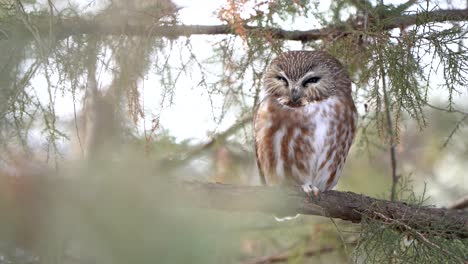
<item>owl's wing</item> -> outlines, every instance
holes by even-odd
[[[264,174],[260,165],[260,161],[258,157],[258,147],[257,143],[256,134],[254,138],[255,153],[256,161],[259,173],[260,179],[260,183],[261,181],[262,185],[266,185],[266,182]],[[254,114],[253,123],[254,133],[255,135],[255,128],[257,120],[257,114],[260,104],[259,104],[255,107]]]

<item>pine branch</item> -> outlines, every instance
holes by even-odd
[[[146,22],[139,22],[135,24],[116,22],[116,19],[108,19],[98,18],[92,19],[70,18],[59,19],[53,26],[55,37],[59,39],[63,39],[75,35],[91,34],[100,35],[154,36],[160,36],[170,38],[176,38],[184,36],[201,35],[216,35],[235,34],[234,30],[228,25],[157,25]],[[386,19],[382,26],[383,31],[395,28],[404,28],[413,25],[424,24],[434,22],[459,21],[468,21],[468,9],[461,10],[453,9],[448,10],[438,10],[408,15],[404,15]],[[264,34],[277,39],[304,41],[315,41],[333,35],[345,36],[351,33],[354,29],[348,29],[331,26],[319,29],[314,29],[302,31],[296,30],[290,31],[279,28],[248,26],[244,26],[246,30],[251,33],[255,32]],[[38,16],[30,15],[30,20],[38,29],[41,34],[45,35],[50,33],[50,16]],[[13,27],[15,32],[18,28]],[[5,31],[3,27],[0,30]]]
[[[300,189],[253,186],[239,186],[209,183],[197,183],[191,182],[183,184],[184,193],[188,194],[188,203],[184,205],[223,210],[229,210],[261,212],[279,215],[295,214],[316,215],[340,219],[355,222],[360,222],[369,219],[375,219],[386,223],[389,219],[402,224],[395,227],[401,231],[408,231],[415,230],[422,234],[438,235],[449,238],[468,238],[468,211],[455,210],[425,206],[410,205],[406,203],[382,200],[350,192],[328,191],[320,193],[318,197],[308,196]]]

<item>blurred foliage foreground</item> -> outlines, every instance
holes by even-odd
[[[0,209],[2,213],[0,220],[0,263],[239,263],[264,263],[281,261],[321,263],[344,263],[352,259],[359,263],[380,263],[385,260],[408,261],[404,263],[455,263],[467,257],[467,239],[440,237],[435,234],[423,234],[431,240],[426,241],[417,239],[405,246],[406,233],[395,231],[390,223],[385,223],[372,219],[366,219],[359,225],[322,217],[302,216],[294,220],[280,223],[275,221],[272,215],[193,208],[185,193],[177,191],[176,183],[167,180],[172,171],[158,167],[143,158],[130,154],[118,161],[96,161],[85,163],[69,164],[56,173],[47,168],[35,168],[35,175],[0,176]]]
[[[124,157],[118,162],[99,162],[84,164],[74,164],[55,173],[45,168],[36,168],[35,173],[40,172],[45,174],[8,176],[0,175],[0,209],[2,213],[0,220],[0,263],[225,263],[244,261],[252,257],[275,253],[286,248],[293,250],[295,256],[300,257],[302,252],[312,246],[318,249],[325,245],[340,245],[340,239],[328,219],[303,217],[289,223],[277,223],[271,215],[198,209],[180,205],[190,204],[184,193],[175,192],[174,183],[166,180],[165,174],[170,172],[155,168],[154,164],[133,157]],[[344,260],[346,255],[342,247],[338,246],[338,250],[327,257]],[[323,235],[324,239],[318,241],[313,237]],[[312,220],[318,225],[309,225]]]
[[[0,222],[0,249],[2,256],[1,263],[216,263],[232,256],[239,243],[238,233],[233,231],[240,226],[239,218],[204,210],[195,210],[170,206],[176,201],[184,199],[184,194],[170,192],[169,184],[151,170],[147,163],[126,161],[111,163],[105,165],[76,167],[60,176],[52,174],[42,177],[1,177],[0,206],[2,214]]]

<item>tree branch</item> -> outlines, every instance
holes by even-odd
[[[101,18],[92,19],[70,18],[65,18],[60,20],[54,25],[55,35],[58,39],[63,39],[75,35],[89,34],[104,35],[111,35],[146,36],[150,35],[171,38],[176,38],[184,36],[201,35],[215,35],[236,34],[229,25],[161,25],[161,26],[145,23],[132,24],[115,22],[117,19]],[[464,21],[468,20],[468,9],[462,10],[451,9],[453,10],[439,10],[395,17],[386,19],[382,29],[386,30],[433,22],[458,21]],[[280,39],[302,41],[313,41],[322,39],[332,34],[336,34],[343,36],[352,33],[352,30],[331,26],[325,28],[308,30],[303,31],[297,30],[290,31],[279,28],[249,26],[245,26],[246,30],[252,33],[256,32],[264,34],[276,39]],[[50,34],[50,19],[46,16],[36,16],[30,15],[30,18],[34,23],[42,34]]]
[[[203,143],[198,146],[194,147],[193,150],[183,154],[174,154],[179,158],[172,157],[164,159],[159,162],[159,165],[167,169],[168,167],[174,168],[194,159],[198,157],[206,151],[213,147],[215,145],[225,140],[247,124],[252,121],[252,114],[246,114],[241,117],[230,127],[225,130],[225,131],[214,134],[207,142]]]
[[[229,25],[170,25],[158,26],[138,25],[127,25],[121,26],[108,23],[96,23],[96,21],[91,21],[79,19],[71,19],[62,22],[61,26],[57,35],[58,39],[62,39],[72,35],[90,34],[107,35],[129,35],[144,36],[149,35],[166,37],[173,39],[180,37],[186,37],[194,35],[226,35],[235,33]],[[330,29],[316,29],[304,31],[297,30],[293,31],[284,30],[279,28],[268,28],[252,26],[244,26],[250,33],[257,32],[269,35],[273,38],[280,39],[310,41],[321,39],[335,31]]]
[[[297,255],[297,254],[286,252],[287,253],[282,253],[268,256],[264,256],[249,260],[244,262],[244,264],[267,264],[272,263],[285,262]],[[304,257],[311,257],[335,251],[338,248],[335,246],[327,245],[317,249],[309,249],[302,253],[303,258]]]
[[[191,159],[191,157],[196,156],[200,153],[210,148],[214,145],[219,142],[221,142],[236,132],[247,124],[251,122],[253,118],[251,114],[246,114],[241,117],[230,127],[224,131],[213,135],[209,141],[205,143],[200,146],[194,151],[189,155]]]
[[[298,256],[298,252],[302,258],[319,256],[323,254],[330,253],[341,249],[342,245],[336,246],[338,245],[325,245],[318,248],[313,248],[307,249],[303,252],[289,251],[274,254],[270,255],[253,258],[245,261],[244,264],[267,264],[272,263],[285,262],[293,258]],[[357,237],[349,241],[345,242],[347,245],[356,246],[358,242],[358,238]]]
[[[468,195],[459,199],[448,206],[449,209],[459,209],[459,210],[468,208]]]
[[[429,233],[451,238],[468,238],[468,211],[411,205],[401,202],[395,202],[372,198],[350,192],[328,191],[320,193],[318,197],[308,196],[300,189],[252,186],[241,186],[207,183],[183,183],[184,192],[188,194],[189,204],[204,208],[211,208],[223,210],[252,211],[276,214],[297,214],[316,215],[336,218],[353,222],[360,222],[368,218],[384,221],[391,220],[402,224],[397,227],[401,230],[405,230],[409,227],[423,234]]]
[[[443,22],[464,21],[468,20],[468,9],[443,9],[427,12],[422,12],[410,15],[406,15],[388,19],[385,23],[384,29],[403,28],[413,25],[419,25],[429,23]]]

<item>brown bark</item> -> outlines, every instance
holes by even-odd
[[[422,233],[428,233],[448,237],[468,238],[468,211],[412,205],[401,202],[395,202],[378,199],[350,192],[328,191],[320,193],[318,197],[307,196],[301,189],[252,186],[241,186],[207,183],[185,183],[183,186],[190,199],[190,204],[199,207],[225,210],[252,211],[281,215],[288,214],[292,215],[298,213],[308,215],[318,215],[355,222],[360,222],[370,218],[391,224],[395,229],[404,230],[410,228]]]

